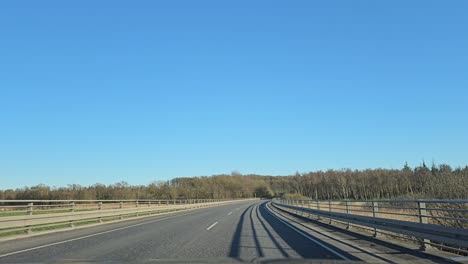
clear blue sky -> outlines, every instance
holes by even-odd
[[[423,160],[459,166],[468,165],[468,1],[210,1],[2,1],[0,7],[0,190],[42,183],[58,186],[74,183],[86,185],[98,182],[108,184],[123,180],[134,185],[181,176],[209,175],[234,171],[274,175],[332,168],[401,168],[406,160],[412,166],[419,165]]]

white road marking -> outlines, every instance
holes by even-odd
[[[356,245],[347,245],[347,243],[341,242],[345,245],[356,248],[360,250],[365,253],[369,254],[372,257],[378,259],[371,262],[381,263],[382,261],[381,259],[388,261],[384,263],[391,263],[393,262],[391,259],[383,257],[379,252],[373,252]],[[328,236],[335,240],[340,241],[340,238],[337,237],[331,234],[328,234]],[[321,235],[326,236],[319,231],[313,230],[315,232]],[[285,214],[278,213],[278,215],[280,215],[287,219],[288,218],[283,215]],[[304,226],[306,225],[299,223],[299,225]]]
[[[226,215],[231,215],[232,213],[233,212],[230,212]]]
[[[49,244],[38,246],[30,248],[12,252],[0,255],[0,258],[17,254],[35,250],[53,246],[70,242],[85,239],[87,238],[96,236],[109,233],[126,229],[143,225],[161,221],[176,217],[188,215],[192,214],[194,213],[187,213],[189,214],[184,214],[167,217],[158,219],[151,221],[146,222],[132,225],[114,229],[101,232],[76,238],[71,239],[57,242]]]
[[[267,209],[269,210],[266,210],[269,214],[277,219],[295,231],[300,234],[304,237],[310,240],[315,243],[324,248],[330,252],[343,259],[344,260],[350,260],[329,247],[318,241],[312,238],[311,237],[300,230],[281,219],[275,215],[271,212],[269,211],[272,209]]]
[[[214,223],[205,230],[210,230],[212,228],[217,224],[219,223],[217,222]]]
[[[468,261],[468,257],[455,257],[451,258],[451,260],[459,262]]]

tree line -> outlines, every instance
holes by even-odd
[[[15,189],[6,189],[0,190],[0,200],[15,199],[103,199],[221,199],[257,197],[264,198],[280,197],[293,198],[330,199],[388,199],[392,198],[409,199],[468,199],[468,166],[454,169],[445,164],[428,166],[424,164],[413,168],[406,165],[401,169],[377,169],[355,170],[350,169],[319,171],[285,176],[245,175],[235,172],[228,174],[198,177],[175,178],[167,181],[156,181],[146,185],[130,185],[124,181],[109,185],[99,184],[88,186],[73,184],[64,187],[52,187],[44,185],[40,185]]]

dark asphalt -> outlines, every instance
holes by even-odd
[[[210,208],[161,216],[157,216],[69,231],[25,238],[10,241],[0,242],[0,263],[70,261],[130,261],[160,259],[177,259],[222,258],[229,257],[235,259],[249,260],[271,258],[289,258],[340,259],[340,258],[282,223],[269,212],[264,201],[251,201]],[[217,222],[210,230],[206,229]],[[7,256],[1,256],[9,253],[15,253]]]

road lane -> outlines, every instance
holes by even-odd
[[[128,260],[178,257],[177,251],[193,238],[206,231],[206,222],[220,218],[231,211],[250,205],[252,202],[244,202],[194,211],[176,216],[162,217],[156,217],[157,221],[147,218],[138,220],[146,224],[140,225],[103,234],[35,250],[0,258],[0,262],[23,262],[34,261],[87,259],[96,260]],[[62,235],[71,240],[97,230],[84,230],[79,230],[10,241],[0,243],[0,255],[10,252],[47,244],[61,242],[55,240]],[[112,229],[109,225],[90,228],[100,230],[105,229]],[[134,220],[127,223],[119,223],[119,227],[128,226]],[[32,242],[39,239],[39,244]]]
[[[6,242],[0,242],[0,263],[9,262],[80,261],[128,261],[158,259],[187,259],[228,257],[237,259],[248,260],[266,258],[307,258],[340,260],[340,255],[347,256],[345,252],[336,254],[305,236],[300,235],[269,212],[264,201],[248,201],[210,208],[178,213],[171,215],[150,217],[142,219],[93,227],[85,229],[40,236]],[[31,250],[1,257],[4,254],[33,248]],[[33,249],[38,246],[43,248]]]

